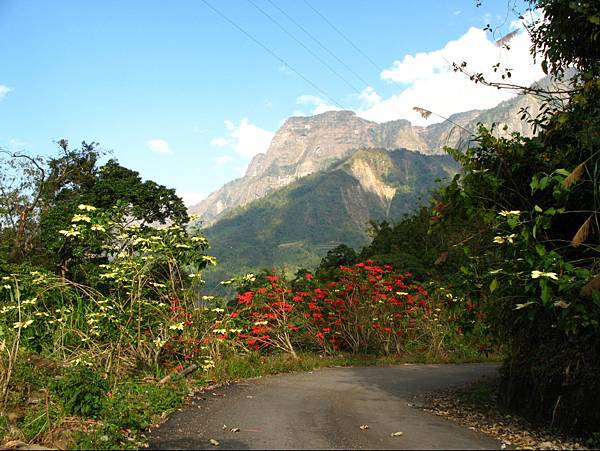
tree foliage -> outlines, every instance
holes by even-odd
[[[431,275],[452,282],[453,290],[483,308],[492,334],[507,350],[500,396],[507,405],[570,430],[597,431],[600,384],[600,343],[598,339],[600,326],[600,207],[598,197],[600,174],[600,78],[598,71],[600,24],[598,2],[576,2],[565,0],[530,1],[531,9],[540,8],[543,16],[529,28],[533,44],[532,50],[548,74],[557,78],[564,77],[572,66],[579,70],[568,81],[569,88],[555,91],[539,88],[545,102],[538,117],[527,119],[535,123],[537,135],[529,138],[515,134],[501,138],[494,127],[480,128],[473,146],[465,151],[448,150],[462,164],[463,172],[437,194],[436,203],[421,217],[408,218],[393,226],[381,224],[371,246],[362,252],[372,253],[374,259],[407,253],[404,264],[413,264],[415,256],[433,267],[435,253],[445,254],[446,261]],[[476,82],[483,81],[476,73],[470,77]]]
[[[78,205],[87,204],[107,210],[118,203],[129,208],[130,220],[143,224],[152,223],[166,223],[185,224],[188,220],[187,210],[175,191],[151,181],[143,181],[138,173],[122,166],[113,158],[101,166],[100,161],[103,154],[97,143],[82,143],[80,148],[70,148],[67,140],[59,140],[59,155],[45,159],[4,152],[7,158],[2,161],[3,177],[0,181],[0,199],[1,209],[0,230],[4,244],[3,255],[6,259],[17,262],[26,259],[43,262],[49,267],[64,266],[73,256],[73,247],[60,238],[59,231],[69,227],[70,219],[77,211]]]

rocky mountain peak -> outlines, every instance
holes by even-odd
[[[460,147],[468,142],[477,129],[477,123],[490,124],[494,122],[506,123],[509,127],[506,133],[515,130],[528,135],[527,124],[518,120],[518,109],[529,105],[534,113],[539,103],[531,96],[520,96],[502,103],[493,109],[483,111],[475,110],[453,115],[447,121],[425,127],[412,125],[408,120],[396,120],[380,124],[360,118],[353,111],[331,111],[308,117],[297,116],[287,119],[274,136],[267,151],[256,155],[252,160],[243,178],[232,181],[192,208],[189,212],[199,214],[205,224],[209,225],[225,212],[239,206],[243,206],[301,178],[324,169],[348,156],[360,148],[397,149],[402,148],[429,155],[442,154],[444,146]],[[382,198],[388,198],[390,193],[381,193]],[[364,179],[368,178],[365,171]]]

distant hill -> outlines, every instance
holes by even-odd
[[[230,211],[215,224],[204,231],[211,244],[211,254],[216,256],[222,263],[207,275],[209,289],[220,280],[242,272],[254,272],[262,268],[284,267],[291,273],[301,267],[313,268],[328,250],[342,243],[357,247],[367,244],[369,238],[367,233],[369,220],[397,218],[414,210],[416,206],[429,200],[431,190],[440,184],[435,180],[447,179],[458,171],[458,164],[448,155],[426,155],[408,150],[360,149],[325,169],[304,177],[245,206]]]

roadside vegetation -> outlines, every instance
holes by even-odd
[[[560,88],[535,91],[546,99],[540,115],[531,118],[525,110],[522,119],[534,122],[538,136],[498,138],[494,129],[479,129],[475,147],[460,152],[448,149],[464,169],[449,185],[436,193],[432,205],[396,223],[373,223],[373,243],[358,252],[344,245],[330,251],[315,270],[299,270],[292,278],[275,269],[241,276],[225,282],[234,288],[232,297],[212,297],[203,290],[202,271],[217,263],[202,232],[190,226],[186,210],[174,191],[151,182],[142,182],[138,174],[111,160],[100,167],[102,153],[94,142],[73,151],[66,141],[59,142],[60,155],[47,159],[3,152],[0,198],[0,445],[34,442],[64,448],[139,448],[144,430],[184,403],[195,388],[236,379],[325,366],[411,362],[465,362],[504,358],[498,396],[504,406],[561,430],[597,441],[600,410],[600,303],[598,194],[600,134],[600,4],[562,0],[536,0],[530,6],[542,8],[547,20],[530,26],[536,54],[549,74],[559,77],[573,65],[578,71]],[[458,63],[455,68],[480,83],[493,84]]]

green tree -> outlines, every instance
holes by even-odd
[[[497,138],[491,129],[480,128],[476,146],[463,153],[453,152],[465,170],[441,193],[448,207],[434,233],[447,234],[450,226],[461,221],[470,232],[464,240],[453,242],[469,257],[462,267],[462,288],[485,305],[491,330],[506,346],[508,356],[504,365],[500,397],[509,406],[567,429],[594,432],[599,425],[600,380],[598,376],[600,312],[600,254],[598,250],[600,205],[597,197],[600,175],[600,78],[598,70],[598,41],[600,34],[600,4],[596,2],[576,2],[565,0],[530,1],[531,8],[541,8],[543,16],[529,28],[533,43],[532,51],[550,75],[561,78],[572,65],[580,71],[570,79],[571,86],[558,92],[566,102],[556,102],[554,107],[543,108],[540,116],[533,119],[540,130],[536,137],[526,138],[515,134],[507,138]],[[540,89],[549,106],[554,93]]]
[[[46,265],[50,268],[63,267],[74,257],[72,245],[63,239],[58,232],[69,227],[71,217],[76,214],[78,205],[83,204],[93,205],[106,210],[118,203],[129,208],[130,215],[129,219],[142,225],[150,223],[164,223],[185,224],[189,220],[185,206],[174,190],[150,181],[143,181],[137,172],[119,165],[114,158],[100,166],[100,159],[105,154],[96,142],[82,143],[80,148],[70,148],[67,140],[57,141],[60,155],[46,159],[5,152],[7,158],[1,161],[3,169],[0,181],[0,229],[5,247],[3,251],[4,258],[17,262],[27,258]]]
[[[341,244],[336,247],[328,251],[326,255],[321,261],[316,271],[316,275],[319,280],[324,281],[333,280],[338,275],[339,267],[343,265],[348,266],[352,265],[358,261],[358,257],[354,249],[344,244]]]

